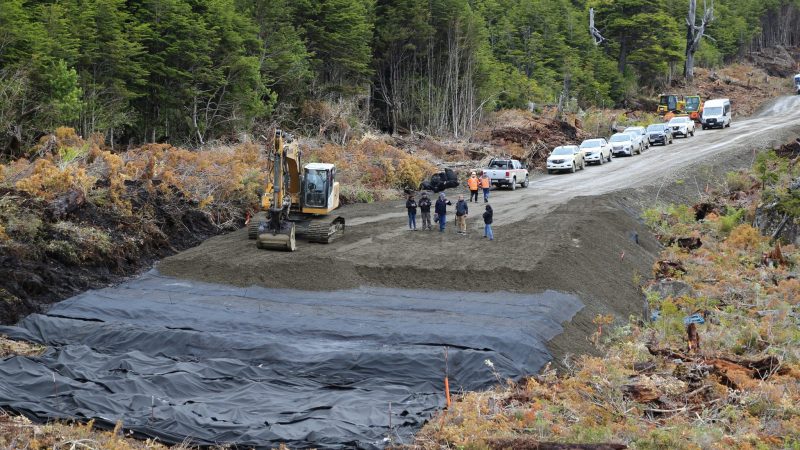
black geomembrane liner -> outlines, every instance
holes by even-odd
[[[95,419],[97,424],[111,426],[121,419],[126,430],[167,443],[179,443],[189,438],[196,444],[230,443],[269,449],[282,442],[294,448],[383,448],[389,441],[410,443],[414,432],[444,404],[444,350],[447,346],[451,391],[486,389],[498,381],[485,360],[490,360],[500,377],[517,378],[537,371],[551,358],[544,343],[562,331],[560,325],[583,307],[575,296],[549,291],[534,295],[361,288],[347,291],[321,292],[232,287],[167,278],[152,272],[117,287],[87,292],[55,305],[46,315],[33,314],[14,327],[0,327],[1,334],[48,345],[50,349],[41,357],[11,357],[0,361],[0,406],[38,421],[60,418]]]

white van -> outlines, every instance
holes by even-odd
[[[729,99],[714,99],[705,101],[701,118],[702,129],[712,128],[717,127],[722,128],[731,126],[731,104]]]

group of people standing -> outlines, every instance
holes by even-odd
[[[419,209],[422,221],[421,230],[432,230],[431,217],[431,206],[434,210],[433,222],[438,224],[440,233],[445,231],[447,219],[447,207],[452,206],[452,202],[448,200],[444,192],[440,193],[434,205],[429,198],[427,192],[422,192],[418,202],[413,194],[409,195],[406,202],[406,207],[408,211],[408,222],[409,230],[417,231],[416,221],[417,209]],[[478,202],[478,186],[483,189],[485,208],[483,215],[484,227],[484,237],[490,240],[494,239],[492,227],[493,219],[493,208],[488,204],[489,192],[491,184],[489,179],[485,174],[479,179],[474,171],[468,180],[468,185],[471,194],[470,201]],[[469,215],[469,207],[463,195],[459,195],[455,208],[457,232],[462,235],[466,235],[467,227],[467,219]]]

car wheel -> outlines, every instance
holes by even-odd
[[[513,191],[517,189],[516,188],[517,183],[516,178],[513,178],[510,185],[510,189]]]
[[[690,133],[691,136],[693,137],[695,133],[693,129]]]
[[[526,188],[529,186],[529,180],[527,176],[526,177],[522,184],[521,183],[521,187]]]
[[[603,165],[604,163],[604,159],[605,159],[603,155],[602,154],[601,152],[599,160],[599,165]]]
[[[577,169],[576,166],[575,162],[573,162],[573,164],[570,170],[571,173],[575,173]]]
[[[547,173],[549,174],[553,174],[553,170],[551,169],[547,169]]]

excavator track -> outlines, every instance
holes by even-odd
[[[259,212],[251,218],[248,227],[248,239],[254,240],[258,238],[258,229],[261,222],[266,222],[267,218],[265,212]]]
[[[306,239],[310,242],[328,244],[340,238],[344,235],[345,221],[343,217],[338,217],[312,220],[309,224],[307,229],[304,234]]]

